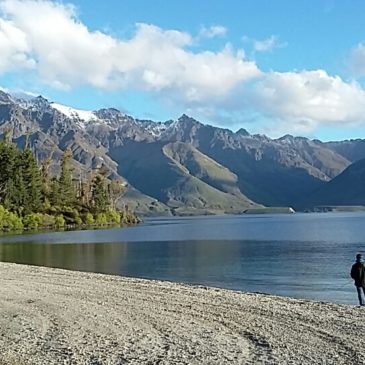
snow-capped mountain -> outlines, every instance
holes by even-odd
[[[244,128],[235,133],[229,130],[206,125],[186,115],[174,120],[163,122],[136,119],[114,108],[87,111],[49,101],[41,96],[21,100],[0,90],[0,131],[11,130],[13,139],[19,146],[23,146],[27,138],[40,161],[51,154],[57,161],[65,148],[71,148],[76,171],[106,167],[111,177],[121,177],[129,181],[129,204],[142,211],[154,212],[159,209],[171,209],[177,214],[183,210],[205,212],[239,211],[256,203],[267,205],[298,206],[307,195],[338,175],[353,162],[365,157],[365,140],[328,143],[288,135],[278,139],[271,139],[265,136],[249,134]]]
[[[71,107],[52,102],[51,101],[50,106],[66,116],[71,119],[78,120],[80,124],[80,126],[86,127],[86,123],[87,124],[92,121],[96,121],[99,119],[93,111],[82,110],[80,109],[75,109]]]

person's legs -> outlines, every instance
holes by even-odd
[[[365,288],[363,285],[362,290],[364,293],[364,299],[365,297]],[[362,306],[363,304],[365,307],[365,300],[363,300],[362,302]]]
[[[365,288],[359,287],[356,286],[359,302],[359,305],[362,306],[364,305],[364,303],[362,295],[362,292],[363,290],[365,295]]]

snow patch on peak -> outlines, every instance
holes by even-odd
[[[53,108],[57,110],[68,117],[68,118],[75,119],[79,119],[79,120],[87,123],[88,122],[98,120],[98,118],[93,111],[90,111],[72,108],[67,106],[51,102],[50,106]]]
[[[165,123],[168,125],[168,130],[175,130],[179,129],[180,125],[180,119],[182,118],[177,119],[179,120],[172,120]]]
[[[142,125],[148,133],[155,137],[159,137],[163,134],[162,133],[166,131],[167,127],[165,123],[157,122],[149,122],[151,123],[142,124]]]

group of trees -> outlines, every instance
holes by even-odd
[[[53,176],[50,170],[52,158],[47,159],[39,166],[30,148],[26,146],[23,150],[18,149],[12,142],[0,141],[0,230],[12,230],[60,227],[71,225],[99,225],[130,223],[137,223],[137,218],[128,211],[116,211],[116,202],[124,192],[124,186],[120,180],[107,180],[106,171],[100,170],[91,172],[82,179],[73,179],[71,166],[72,152],[68,149],[64,151],[60,164],[60,171],[59,176]]]

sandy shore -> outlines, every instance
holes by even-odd
[[[161,282],[10,264],[0,263],[0,364],[22,365],[27,364],[114,364],[338,364],[365,364],[365,309],[348,306],[318,303],[257,294],[240,293],[231,291]]]

